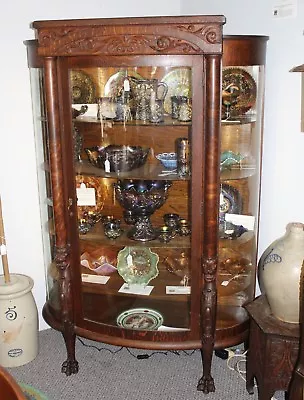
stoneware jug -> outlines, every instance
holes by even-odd
[[[0,364],[5,367],[17,367],[25,364],[33,360],[38,355],[38,314],[35,301],[31,291],[34,283],[32,279],[26,275],[16,274],[10,274],[10,282],[6,284],[3,275],[0,276]]]
[[[304,258],[304,224],[300,223],[291,223],[287,225],[285,235],[275,241],[265,250],[260,259],[258,270],[258,276],[261,292],[266,294],[272,313],[275,317],[285,322],[294,323],[299,323],[300,287],[300,282],[301,270]]]

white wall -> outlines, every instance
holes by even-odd
[[[1,74],[0,163],[0,190],[10,272],[30,275],[35,281],[33,292],[40,315],[40,329],[46,328],[46,324],[41,317],[41,310],[45,300],[45,282],[38,193],[35,152],[29,79],[25,47],[22,41],[34,38],[34,33],[30,28],[30,23],[35,20],[48,19],[89,18],[131,16],[143,16],[156,15],[160,9],[162,15],[178,15],[180,11],[180,2],[172,0],[155,0],[151,2],[142,2],[135,0],[117,0],[111,1],[89,0],[84,1],[76,0],[54,0],[50,2],[41,0],[29,0],[25,2],[19,0],[6,2],[5,7],[2,11],[0,28],[1,46]]]
[[[134,0],[117,0],[112,2],[68,0],[64,2],[60,0],[55,0],[51,2],[31,0],[25,2],[19,1],[6,2],[1,18],[0,31],[2,53],[1,60],[1,107],[0,186],[9,262],[11,272],[23,273],[32,277],[36,283],[33,291],[40,313],[45,299],[45,285],[37,181],[35,152],[31,108],[30,90],[25,47],[22,42],[35,36],[29,26],[33,20],[44,19],[53,19],[128,16],[194,14],[224,14],[227,18],[227,23],[224,29],[224,34],[265,34],[271,36],[268,46],[266,88],[264,153],[262,185],[262,197],[260,243],[260,252],[273,240],[284,233],[285,225],[291,221],[304,221],[303,209],[304,187],[302,177],[303,165],[304,133],[300,133],[300,74],[287,72],[294,66],[304,63],[304,7],[303,0],[299,0],[298,16],[294,19],[276,20],[272,18],[271,2],[257,0],[249,5],[247,1],[233,0],[229,2],[222,0],[199,1],[195,0],[139,2]],[[41,320],[41,329],[47,325]]]

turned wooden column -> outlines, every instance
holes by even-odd
[[[57,69],[57,57],[46,57],[44,61],[44,71],[46,98],[46,103],[49,137],[50,161],[51,176],[53,197],[53,208],[55,231],[55,261],[59,274],[60,298],[62,329],[62,333],[66,344],[68,356],[67,360],[62,364],[62,371],[68,375],[78,372],[78,364],[75,358],[75,338],[73,318],[73,308],[71,292],[71,279],[70,247],[67,230],[68,224],[68,212],[72,205],[64,190],[65,186],[63,170],[63,148],[61,138],[62,126],[59,96]]]
[[[214,346],[217,301],[216,274],[218,258],[218,243],[219,197],[220,186],[219,181],[220,133],[220,121],[221,99],[219,90],[220,86],[220,79],[221,57],[217,55],[206,57],[206,107],[207,111],[206,120],[206,127],[205,144],[206,148],[205,159],[204,182],[204,196],[205,212],[203,216],[204,246],[203,244],[203,288],[201,304],[202,338],[203,375],[198,384],[197,389],[207,393],[215,391],[215,387],[211,372],[212,357]]]

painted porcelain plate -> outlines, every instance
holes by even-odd
[[[155,310],[146,308],[133,308],[135,309],[130,309],[120,314],[117,318],[117,325],[121,327],[126,329],[141,330],[157,330],[163,323],[163,318],[161,314]]]

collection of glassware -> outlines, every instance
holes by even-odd
[[[192,99],[184,95],[174,95],[170,96],[170,105],[171,111],[166,110],[165,103],[168,92],[168,84],[155,78],[151,79],[141,79],[137,77],[127,75],[124,79],[122,87],[115,96],[104,96],[96,98],[98,107],[97,114],[97,119],[110,119],[121,122],[133,119],[140,121],[144,121],[152,123],[160,123],[164,122],[165,115],[170,115],[172,119],[176,119],[182,122],[189,122],[192,118]]]
[[[102,249],[95,258],[86,252],[82,256],[81,264],[98,274],[107,275],[117,272],[128,285],[140,285],[144,287],[159,274],[158,266],[159,256],[148,247],[132,245],[121,247],[122,241],[117,241],[121,236],[142,243],[156,240],[165,244],[177,237],[187,236],[191,234],[190,222],[176,213],[164,213],[163,218],[163,225],[155,227],[151,222],[151,216],[164,205],[174,181],[161,179],[119,179],[119,174],[143,167],[154,152],[149,147],[111,144],[103,146],[97,146],[84,149],[89,161],[93,166],[103,169],[105,173],[114,173],[118,175],[117,181],[112,184],[114,196],[122,208],[123,224],[120,218],[87,211],[79,221],[79,232],[84,235],[89,232],[97,223],[102,224],[102,231],[105,237],[120,247],[116,255],[107,256],[108,250]],[[114,92],[107,89],[104,96],[97,98],[97,120],[110,120],[118,122],[137,121],[145,123],[162,124],[168,115],[173,121],[184,123],[192,122],[192,103],[189,76],[189,70],[181,69],[187,76],[186,85],[189,91],[172,92],[169,81],[177,71],[172,71],[164,81],[157,79],[147,79],[137,76],[115,74],[112,79],[121,79]],[[242,201],[239,191],[231,185],[223,183],[221,189],[219,216],[219,239],[236,239],[249,230],[242,225],[235,224],[225,220],[226,213],[240,214],[242,210]],[[182,179],[191,176],[191,156],[190,143],[188,137],[178,137],[175,142],[175,152],[165,152],[154,155],[164,168],[160,176],[175,174]],[[230,71],[225,71],[222,101],[224,122],[240,115],[241,95],[244,91],[240,91],[238,84],[243,75],[236,81],[235,74],[231,77]],[[189,248],[176,249],[161,260],[167,271],[180,278],[179,285],[188,286],[190,279],[190,259]],[[235,258],[228,257],[220,266],[224,280],[221,284],[226,292],[229,284],[229,291],[232,286],[229,279],[233,279],[239,284],[240,276],[252,266],[247,259],[236,256]],[[221,152],[220,163],[221,172],[241,167],[245,156],[231,150]],[[78,111],[73,111],[73,118],[83,115],[88,109],[83,107]],[[78,148],[83,144],[78,140]],[[230,275],[236,276],[228,279]]]

